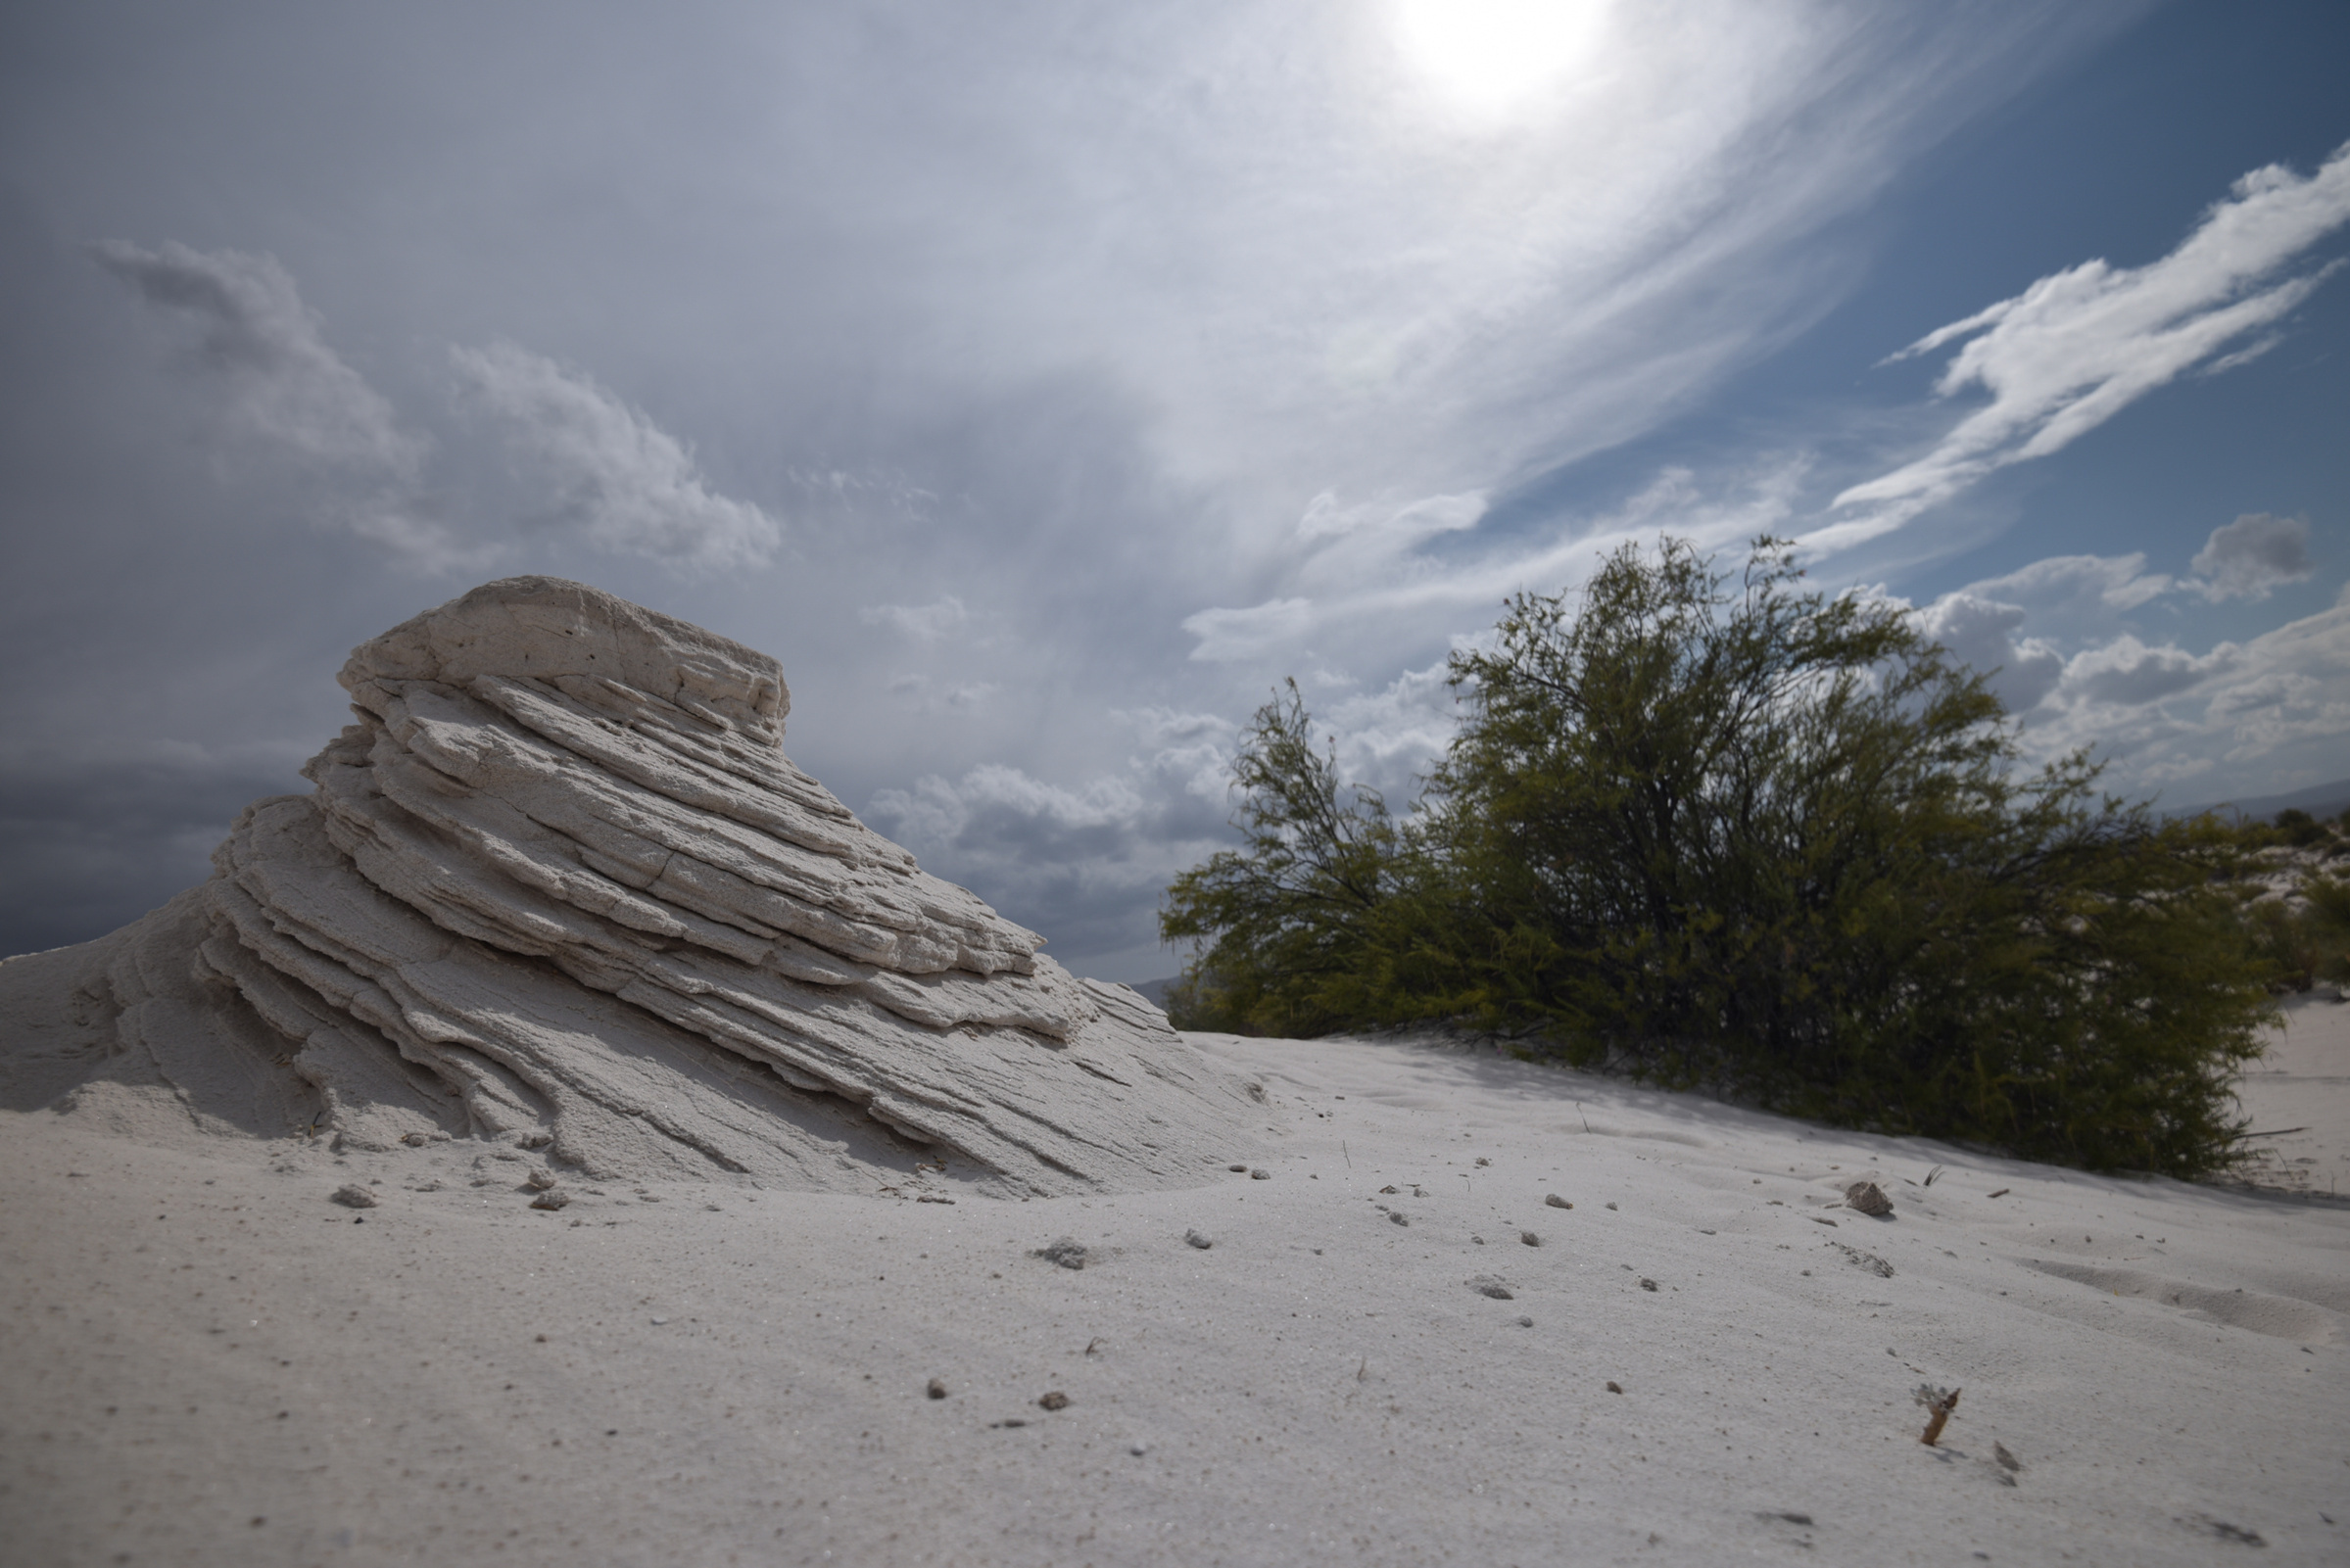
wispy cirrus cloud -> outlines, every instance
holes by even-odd
[[[1914,357],[1965,341],[1935,385],[1942,398],[1979,389],[1989,401],[1956,423],[1927,453],[1836,496],[1832,510],[1846,515],[1805,536],[1816,549],[1837,549],[1889,532],[2000,468],[2054,453],[2147,394],[2192,371],[2221,372],[2265,352],[2273,337],[2245,344],[2298,307],[2340,263],[2273,282],[2278,272],[2350,218],[2350,143],[2307,176],[2276,165],[2246,173],[2171,254],[2143,267],[2120,268],[2098,259],[2038,280],[2025,292],[1925,335],[1887,362]]]
[[[392,405],[326,343],[319,314],[305,304],[291,274],[272,256],[226,250],[206,253],[172,241],[151,251],[120,241],[103,241],[90,248],[102,267],[133,288],[148,303],[172,313],[198,329],[189,356],[192,366],[218,380],[231,417],[249,432],[321,463],[376,470],[398,478],[413,479],[428,451],[425,441],[402,429]]]
[[[432,447],[426,438],[404,427],[392,404],[327,343],[321,316],[304,302],[292,274],[272,256],[232,250],[202,252],[174,241],[150,250],[117,239],[93,244],[91,254],[103,268],[134,289],[144,301],[195,329],[185,366],[215,391],[227,425],[241,437],[289,459],[327,491],[314,509],[340,528],[390,547],[412,564],[435,570],[487,565],[503,553],[496,546],[465,539],[430,514],[419,486]]]

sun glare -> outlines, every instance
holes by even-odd
[[[1596,54],[1607,9],[1607,0],[1394,0],[1395,39],[1404,56],[1453,107],[1482,118],[1496,118],[1530,104],[1544,89],[1570,79]]]

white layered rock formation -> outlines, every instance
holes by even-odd
[[[590,1177],[618,1180],[726,1173],[792,1187],[847,1190],[967,1183],[1009,1195],[1195,1183],[1207,1162],[1238,1157],[1257,1088],[1209,1064],[1128,989],[1077,979],[1038,951],[1041,941],[867,828],[780,749],[789,694],[774,659],[574,582],[519,577],[486,585],[358,648],[340,675],[359,719],[306,766],[315,792],[258,801],[217,850],[210,882],[102,944],[107,978],[81,988],[112,1019],[117,1050],[141,1057],[201,1115],[298,1121],[370,1147],[416,1135],[488,1136],[542,1149]]]

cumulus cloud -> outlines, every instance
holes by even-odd
[[[1964,590],[1942,595],[1918,613],[1919,629],[1959,662],[1990,678],[1991,689],[2014,714],[2033,709],[2053,689],[2063,674],[2064,661],[2055,648],[2041,639],[2018,635],[2028,613],[2025,607]]]
[[[770,559],[782,537],[779,524],[756,505],[711,492],[690,449],[588,376],[506,342],[483,349],[453,348],[452,358],[465,392],[506,423],[514,447],[532,461],[559,498],[555,514],[592,545],[607,551],[642,555],[695,568],[759,565]]]
[[[1888,532],[1999,468],[2055,452],[2140,398],[2189,372],[2240,363],[2267,343],[2242,347],[2301,304],[2339,263],[2277,281],[2277,274],[2350,217],[2350,145],[2343,146],[2309,176],[2274,165],[2244,175],[2171,254],[2143,267],[2123,269],[2098,259],[2040,279],[2024,292],[1928,334],[1891,357],[1898,361],[1967,340],[1936,383],[1942,397],[1979,389],[1989,401],[1963,418],[1925,455],[1841,493],[1833,504],[1851,515],[1809,536],[1816,547],[1841,547]]]
[[[2308,550],[2310,528],[2306,520],[2251,512],[2212,532],[2205,546],[2190,562],[2198,581],[2195,585],[2206,597],[2216,600],[2239,597],[2264,598],[2277,585],[2307,578],[2313,569]]]
[[[2142,555],[2058,557],[1944,594],[1917,611],[1920,628],[1978,670],[2003,669],[1991,684],[2024,724],[2020,734],[2026,759],[2038,763],[2086,746],[2109,764],[2108,784],[2133,796],[2182,784],[2207,794],[2222,778],[2240,794],[2272,793],[2342,776],[2342,736],[2350,734],[2350,587],[2326,609],[2241,642],[2222,640],[2197,652],[2172,615],[2180,594],[2200,594],[2205,583],[2146,573]],[[2150,629],[2133,611],[2160,607],[2167,623]]]

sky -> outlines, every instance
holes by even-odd
[[[244,803],[306,787],[297,770],[349,717],[333,675],[353,645],[491,577],[537,572],[581,579],[774,653],[793,691],[786,749],[868,821],[1106,979],[1172,974],[1154,921],[1168,879],[1232,840],[1225,767],[1251,711],[1294,676],[1351,776],[1407,800],[1457,722],[1445,656],[1488,632],[1511,594],[1570,592],[1611,548],[1684,537],[1734,565],[1757,533],[1797,539],[1813,585],[1898,599],[2008,701],[2027,762],[2092,746],[2114,790],[2178,808],[2350,779],[2350,7],[2075,1],[1909,7],[1798,0],[1187,0],[1184,5],[887,0],[830,5],[28,3],[0,16],[0,953],[87,940],[194,884]]]

